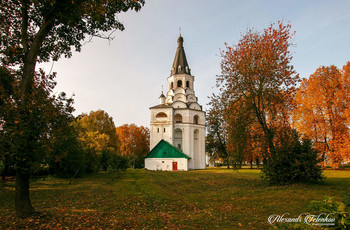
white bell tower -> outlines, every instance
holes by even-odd
[[[165,97],[162,93],[159,99],[161,104],[151,107],[150,138],[150,149],[153,149],[162,139],[169,142],[191,158],[188,163],[188,169],[204,169],[206,165],[205,160],[205,113],[197,102],[198,101],[194,91],[194,76],[191,75],[191,70],[188,65],[183,45],[183,37],[180,35],[177,41],[178,45],[171,71],[171,75],[167,79],[169,88]]]

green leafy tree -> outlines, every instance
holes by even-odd
[[[15,147],[12,142],[10,132],[6,130],[5,125],[5,119],[9,123],[14,124],[13,109],[11,109],[13,104],[13,99],[12,101],[11,96],[14,92],[14,86],[15,80],[12,75],[10,71],[3,67],[0,67],[0,127],[0,161],[2,164],[1,175],[3,180],[10,174],[11,168],[14,166],[11,151]]]
[[[78,138],[84,149],[85,153],[86,170],[89,174],[89,172],[95,172],[99,170],[103,151],[106,150],[114,152],[117,152],[118,148],[118,141],[116,134],[115,125],[112,118],[106,112],[102,110],[92,111],[88,114],[83,114],[78,117],[75,123],[75,127],[78,131]]]
[[[33,171],[40,169],[40,164],[43,164],[52,151],[54,139],[51,139],[56,135],[57,127],[64,126],[61,117],[70,120],[72,117],[73,108],[72,106],[73,100],[66,97],[64,93],[57,95],[50,95],[56,84],[54,80],[55,74],[51,75],[46,75],[41,69],[40,72],[35,74],[33,85],[33,89],[26,108],[29,112],[25,120],[22,119],[23,107],[20,106],[20,81],[17,76],[13,74],[13,93],[4,99],[5,103],[0,106],[1,114],[1,118],[3,121],[2,128],[0,132],[1,145],[1,149],[9,148],[2,153],[6,160],[10,159],[10,164],[16,168],[16,189],[19,189],[18,186],[29,186],[29,177]],[[23,208],[19,200],[18,202],[19,197],[29,195],[27,190],[21,190],[20,194],[16,193],[16,208]],[[17,178],[19,169],[21,173],[27,172],[28,180],[24,180],[17,182]],[[30,148],[31,154],[27,153]]]
[[[100,161],[101,167],[103,171],[107,171],[108,167],[108,161],[111,154],[113,154],[113,152],[111,152],[111,151],[107,149],[103,149],[101,153]]]
[[[82,145],[78,138],[78,132],[75,128],[72,120],[75,118],[72,116],[68,116],[70,117],[60,115],[56,120],[53,134],[50,139],[52,146],[52,150],[48,157],[47,161],[49,166],[50,173],[62,177],[66,178],[70,177],[79,176],[85,173],[86,167],[85,157],[85,153]]]
[[[120,172],[121,171],[125,172],[127,169],[129,165],[129,162],[127,157],[126,156],[122,156],[112,153],[111,153],[108,158],[107,164],[108,164],[107,172],[112,176],[115,172],[116,173],[118,177]]]
[[[57,1],[53,0],[42,1],[30,0],[8,1],[1,1],[0,8],[0,55],[1,65],[16,71],[19,86],[16,121],[20,121],[15,129],[20,134],[15,141],[18,148],[11,153],[14,157],[16,165],[16,176],[15,203],[17,216],[24,217],[31,215],[34,211],[30,201],[29,192],[29,183],[31,168],[33,161],[41,151],[36,140],[43,135],[37,132],[36,125],[42,125],[40,118],[34,122],[34,118],[38,118],[32,111],[39,111],[40,104],[36,104],[34,109],[32,97],[35,90],[36,64],[39,62],[56,61],[62,56],[71,57],[73,46],[77,52],[81,50],[82,42],[89,40],[93,37],[112,38],[109,34],[105,37],[104,33],[113,30],[123,30],[125,26],[117,19],[116,14],[128,11],[129,9],[138,11],[144,4],[144,0],[61,0]]]
[[[213,95],[209,104],[211,107],[207,113],[206,123],[207,129],[206,146],[206,150],[209,154],[210,160],[213,163],[217,161],[222,160],[225,165],[229,168],[231,160],[231,156],[228,151],[227,146],[227,130],[226,121],[223,114],[224,109],[224,105],[218,101],[219,99],[214,95]]]

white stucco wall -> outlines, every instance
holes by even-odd
[[[177,170],[180,171],[187,171],[188,169],[188,160],[185,158],[146,158],[145,161],[145,168],[149,170],[155,170],[168,171],[172,171],[173,163],[173,162],[177,162]]]
[[[150,134],[151,132],[150,139],[150,149],[153,149],[154,146],[158,144],[159,141],[163,139],[171,143],[174,141],[172,140],[173,134],[173,108],[169,107],[171,108],[153,108],[151,109],[151,113]],[[166,117],[157,118],[156,115],[161,112],[163,112],[168,116]]]
[[[181,129],[182,133],[182,137],[181,150],[191,158],[188,163],[188,169],[205,169],[206,165],[205,160],[205,112],[197,110],[185,109],[178,109],[174,108],[174,116],[179,113],[182,117],[182,123],[175,123],[173,130]],[[198,124],[194,124],[194,116],[198,115]],[[194,134],[197,129],[197,139],[195,144],[195,138]],[[178,147],[178,143],[171,143]],[[194,146],[197,145],[197,148]]]

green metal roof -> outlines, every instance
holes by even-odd
[[[190,157],[185,154],[180,150],[172,145],[168,142],[164,140],[161,140],[148,154],[145,158],[182,158],[191,159]]]

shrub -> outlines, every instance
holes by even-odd
[[[312,146],[312,141],[305,139],[300,141],[298,134],[295,130],[286,130],[276,135],[276,148],[274,154],[271,154],[269,158],[265,157],[264,162],[264,166],[262,170],[269,181],[274,184],[303,183],[316,183],[323,180],[322,171],[321,167],[318,165],[319,161],[316,150]]]
[[[75,176],[80,176],[84,174],[86,170],[86,161],[85,156],[86,158],[85,152],[82,147],[80,143],[77,139],[76,136],[70,133],[64,137],[61,137],[60,140],[55,143],[53,150],[48,160],[49,163],[50,173],[56,175],[60,177],[67,178]]]
[[[128,167],[129,163],[127,158],[123,156],[120,156],[116,154],[111,154],[108,160],[108,167],[107,171],[111,173],[117,172],[118,176],[120,170],[125,171]]]
[[[326,197],[321,201],[312,201],[309,206],[311,213],[306,213],[299,222],[295,223],[282,223],[273,226],[269,229],[283,229],[285,230],[290,229],[297,230],[295,229],[302,230],[327,229],[331,228],[334,229],[350,229],[350,218],[349,214],[350,200],[350,194],[349,192],[341,203],[341,201],[337,201],[332,197]],[[318,223],[319,225],[312,225],[317,223],[306,223],[304,218],[308,215],[314,215],[316,216],[321,215],[320,218],[324,217],[329,214],[332,214],[328,217],[334,219],[334,222],[328,222],[332,225],[322,225],[322,223]]]
[[[348,213],[349,206],[350,194],[348,194],[344,202],[338,201],[337,201],[332,197],[326,197],[321,201],[312,201],[310,206],[312,211],[316,211],[320,213],[334,213],[335,222],[333,227],[336,229],[349,229],[350,227],[350,220],[349,211]]]
[[[101,167],[103,171],[107,171],[108,167],[108,163],[109,159],[113,153],[110,151],[106,149],[103,149],[101,153],[100,161]]]

